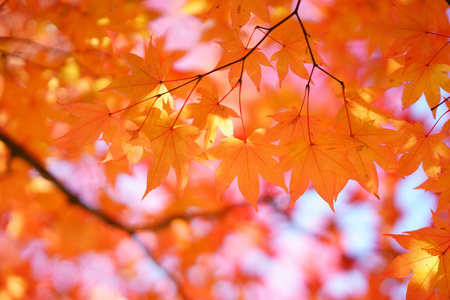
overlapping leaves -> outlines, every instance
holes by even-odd
[[[401,246],[410,251],[395,258],[388,266],[383,276],[390,277],[399,278],[414,274],[409,282],[406,297],[407,300],[418,299],[426,299],[437,290],[440,299],[448,299],[450,295],[450,251],[450,225],[440,218],[435,215],[433,218],[434,226],[420,229],[415,231],[408,232],[404,235],[388,235],[395,239]]]
[[[440,161],[450,159],[449,147],[441,141],[445,136],[426,134],[419,123],[413,125],[395,120],[372,105],[365,94],[371,90],[367,88],[344,100],[344,105],[336,116],[336,128],[325,127],[314,117],[302,114],[295,106],[291,111],[279,112],[271,116],[276,123],[268,130],[258,129],[250,136],[239,139],[234,137],[232,118],[243,117],[222,103],[219,91],[215,86],[201,87],[195,91],[200,97],[199,102],[182,105],[180,111],[175,110],[174,100],[163,82],[170,71],[171,60],[163,59],[152,43],[148,43],[145,59],[131,53],[120,53],[132,72],[113,81],[104,91],[112,90],[130,99],[129,105],[120,111],[141,107],[136,113],[118,117],[99,101],[94,104],[73,104],[66,106],[74,115],[82,119],[64,138],[84,138],[91,142],[100,136],[111,145],[107,160],[125,156],[131,166],[147,156],[143,152],[149,153],[151,162],[149,168],[146,194],[160,185],[166,178],[171,168],[175,170],[181,191],[186,186],[190,161],[201,157],[210,160],[222,160],[217,170],[216,179],[219,194],[225,191],[236,177],[243,197],[256,208],[259,194],[259,176],[289,192],[292,206],[311,184],[319,194],[332,208],[338,194],[350,179],[358,181],[367,191],[378,197],[378,175],[374,162],[389,172],[396,172],[401,176],[409,175],[423,162],[424,171],[433,179],[440,173]],[[405,54],[414,56],[413,61],[400,67],[388,77],[388,87],[404,84],[403,101],[405,107],[410,106],[424,93],[431,108],[439,103],[440,89],[449,90],[448,65],[434,62],[435,57],[441,50],[431,46],[418,52],[412,41],[403,48],[402,53],[389,53],[390,57]],[[279,28],[270,33],[270,39],[280,46],[272,55],[271,61],[276,61],[276,69],[280,86],[289,70],[301,78],[309,79],[310,75],[304,63],[323,63],[316,48],[312,54],[312,38],[301,29],[296,20],[292,19],[280,24]],[[234,40],[220,43],[224,50],[222,57],[213,71],[228,70],[231,90],[242,85],[243,73],[247,74],[259,90],[261,82],[262,66],[273,67],[261,49],[249,47],[237,36]],[[268,13],[263,6],[247,2],[237,10],[233,1],[228,8],[231,12],[232,26],[241,27],[247,23],[251,12],[268,22]],[[111,129],[111,125],[120,122],[130,129],[120,131]],[[398,131],[382,128],[382,124],[392,121]],[[439,30],[436,25],[430,30],[426,25],[416,24],[427,32]],[[289,190],[285,184],[285,172],[290,172]],[[398,11],[399,20],[406,16],[404,11]],[[415,25],[411,24],[411,29],[397,27],[412,33]],[[222,134],[226,137],[217,141],[217,134]],[[204,134],[203,147],[198,139]],[[398,37],[391,48],[403,38]]]

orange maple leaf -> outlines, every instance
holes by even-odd
[[[435,212],[438,212],[450,209],[450,169],[445,169],[435,178],[429,178],[415,189],[422,189],[433,192],[439,195],[439,199],[437,208]]]
[[[279,81],[280,87],[287,74],[289,69],[294,73],[302,78],[308,79],[310,75],[304,65],[304,62],[308,63],[312,63],[311,54],[309,53],[308,46],[303,33],[299,28],[298,24],[294,24],[294,21],[290,22],[289,21],[282,24],[280,27],[276,29],[271,37],[277,41],[281,45],[281,49],[274,53],[271,58],[271,61],[277,60],[276,68],[278,73]],[[314,53],[316,63],[320,64],[322,61],[318,54]],[[309,43],[312,43],[311,38]]]
[[[311,138],[311,142],[301,140],[288,146],[289,150],[287,154],[279,159],[283,171],[287,171],[293,168],[289,188],[291,200],[291,208],[295,202],[306,190],[311,181],[317,193],[329,204],[332,209],[335,199],[350,178],[355,178],[355,168],[348,158],[344,154],[348,149],[343,141],[338,142],[334,141],[330,138],[330,133],[321,133]]]
[[[232,24],[234,28],[240,28],[245,25],[248,21],[250,17],[250,12],[253,13],[264,21],[269,23],[270,18],[268,6],[265,0],[234,0],[230,2],[231,8],[231,12],[230,17]]]
[[[235,64],[230,65],[229,78],[230,83],[233,87],[242,77],[244,70],[253,82],[258,90],[259,90],[261,79],[261,65],[272,67],[266,56],[257,48],[247,48],[238,36],[232,41],[219,43],[224,49],[224,55],[218,63],[216,67],[222,67],[233,63]]]
[[[349,149],[346,154],[347,158],[352,162],[356,170],[357,180],[361,185],[365,189],[372,194],[379,198],[378,191],[378,174],[374,162],[387,171],[392,173],[396,171],[398,167],[398,161],[392,149],[384,145],[389,144],[398,139],[399,135],[396,131],[383,128],[373,121],[369,122],[362,122],[355,118],[349,117],[348,119],[351,125],[351,132],[347,123],[347,119],[343,120],[339,129],[344,131],[343,137],[347,139],[349,143]]]
[[[115,80],[101,91],[113,90],[131,99],[130,106],[140,101],[146,97],[150,97],[158,95],[162,95],[162,99],[172,107],[173,107],[173,100],[167,92],[167,89],[163,83],[164,79],[169,72],[171,65],[171,60],[169,59],[162,61],[158,52],[150,41],[147,48],[145,60],[142,58],[132,53],[122,53],[120,54],[131,70],[131,75],[124,76]],[[154,105],[158,108],[162,107],[162,103]]]
[[[399,278],[414,274],[409,282],[406,295],[406,300],[418,300],[425,299],[435,292],[436,287],[440,299],[449,299],[450,293],[450,251],[450,226],[445,221],[434,215],[433,220],[435,228],[431,227],[423,228],[415,231],[405,232],[409,235],[386,235],[392,237],[405,249],[412,251],[398,256],[389,264],[385,272],[380,276]]]
[[[428,5],[423,5],[420,11],[412,10],[410,7],[394,4],[395,8],[396,24],[381,26],[381,28],[385,34],[394,37],[395,39],[390,48],[387,56],[397,56],[402,54],[406,54],[405,59],[406,66],[420,58],[425,53],[430,54],[432,47],[429,39],[434,37],[431,33],[436,32],[437,28],[433,17],[430,13]]]
[[[399,164],[399,168],[397,173],[399,177],[410,175],[418,168],[421,163],[426,174],[430,177],[435,178],[441,171],[441,158],[450,159],[450,149],[442,140],[447,137],[441,133],[431,135],[430,133],[425,133],[423,126],[417,122],[411,123],[397,121],[392,123],[405,135],[392,144],[395,148],[394,151],[398,153],[405,152],[400,159]]]
[[[404,84],[404,89],[402,99],[404,109],[415,103],[424,93],[430,109],[439,104],[441,96],[440,89],[441,88],[450,93],[450,79],[445,72],[450,71],[450,66],[446,64],[431,64],[429,59],[425,60],[421,59],[407,67],[409,68],[403,67],[398,69],[388,77],[390,87]],[[436,110],[433,110],[434,115]]]
[[[71,139],[75,140],[80,139],[86,144],[92,143],[99,138],[100,134],[105,133],[114,128],[120,127],[120,120],[112,115],[107,105],[103,102],[97,99],[94,99],[94,103],[82,103],[62,104],[70,113],[79,119],[77,123],[65,134],[59,139]]]
[[[151,144],[148,138],[143,131],[138,128],[138,126],[131,122],[124,122],[121,128],[117,128],[117,132],[113,131],[113,133],[105,137],[104,140],[111,145],[104,160],[102,162],[121,159],[123,157],[125,157],[128,163],[130,169],[146,155],[151,152]]]
[[[216,87],[212,86],[211,90],[203,88],[199,88],[198,91],[203,96],[198,100],[201,102],[186,105],[182,112],[184,117],[194,119],[192,125],[206,131],[204,142],[204,147],[208,148],[216,141],[218,127],[221,131],[225,136],[229,137],[233,135],[233,125],[230,117],[239,117],[235,111],[228,107],[221,104],[221,100],[219,100],[218,91]]]
[[[224,143],[206,150],[205,155],[211,160],[223,160],[217,170],[216,175],[217,196],[220,196],[229,186],[233,180],[237,177],[239,189],[247,201],[257,210],[257,202],[259,195],[259,175],[269,182],[283,188],[287,191],[282,170],[273,156],[279,156],[282,152],[279,146],[274,145],[264,141],[264,132],[261,128],[253,132],[245,141],[235,138],[224,138],[220,140]]]
[[[318,131],[317,119],[310,117],[309,119],[305,116],[300,114],[298,108],[293,107],[291,111],[282,112],[269,116],[279,123],[269,129],[266,134],[266,138],[269,142],[273,142],[279,140],[280,145],[286,145],[290,143],[296,142],[300,140],[303,141],[308,141],[309,133],[312,135],[316,134]],[[308,134],[308,122],[310,127]]]
[[[258,17],[265,22],[270,22],[270,16],[267,2],[264,0],[215,0],[210,9],[208,13],[211,13],[215,11],[219,12],[220,11],[222,15],[230,7],[230,16],[232,27],[235,29],[239,29],[245,25],[249,21],[251,13],[255,14]]]
[[[174,120],[170,119],[162,114],[162,120],[153,126],[146,132],[151,142],[153,153],[153,159],[148,170],[147,181],[147,187],[145,192],[143,198],[152,190],[159,186],[167,176],[171,167],[174,169],[179,185],[180,191],[183,191],[186,186],[188,178],[189,162],[202,152],[201,148],[195,141],[199,134],[198,130],[195,126],[181,125],[174,125]]]

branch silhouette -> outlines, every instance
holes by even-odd
[[[49,172],[42,162],[37,158],[28,150],[24,146],[20,145],[4,132],[0,130],[0,141],[3,142],[10,151],[12,157],[19,157],[25,161],[42,175],[46,179],[55,185],[59,190],[63,192],[69,202],[70,203],[81,208],[88,213],[95,216],[110,226],[127,233],[140,247],[146,256],[152,260],[157,266],[163,270],[166,274],[174,283],[183,299],[189,299],[185,293],[180,282],[166,269],[161,265],[153,254],[140,239],[137,233],[144,229],[132,229],[118,222],[100,211],[88,207],[78,196],[65,186],[62,182]],[[148,230],[158,229],[170,225],[170,223],[173,219],[183,217],[181,216],[176,216],[173,218],[164,220],[161,222],[145,229]],[[196,216],[185,216],[185,218],[193,218]]]

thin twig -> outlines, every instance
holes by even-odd
[[[197,218],[205,218],[210,219],[219,218],[224,216],[233,209],[241,207],[247,207],[249,204],[246,202],[242,202],[244,203],[235,204],[225,207],[217,211],[211,212],[203,212],[195,214],[188,215],[184,214],[175,214],[160,220],[150,225],[145,225],[138,227],[133,227],[132,232],[150,231],[157,231],[165,228],[169,226],[175,219],[180,219],[188,221]]]
[[[442,101],[438,104],[431,108],[431,112],[432,111],[436,109],[441,105],[448,101],[450,99],[450,95],[449,97],[447,97]]]

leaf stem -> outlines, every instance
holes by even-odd
[[[449,109],[443,113],[435,123],[426,135],[427,137],[435,127],[437,124],[444,116],[446,114],[449,112],[450,112],[450,109]]]
[[[247,138],[244,122],[243,114],[242,109],[241,92],[242,94],[242,78],[238,80],[239,86],[239,91],[238,95],[239,105],[240,117],[243,131],[243,135],[244,135],[243,141],[246,142]]]
[[[431,61],[445,48],[449,43],[450,45],[450,41],[446,42],[433,56],[428,62],[427,65],[431,63]]]
[[[196,82],[186,98],[182,106],[179,110],[177,116],[176,116],[172,125],[172,129],[175,125],[175,124],[179,117],[181,113],[188,101],[193,92],[197,86],[200,82],[202,78],[201,76],[200,78],[198,78]]]
[[[239,83],[239,81],[223,96],[218,102],[219,105],[232,91],[236,88]]]

